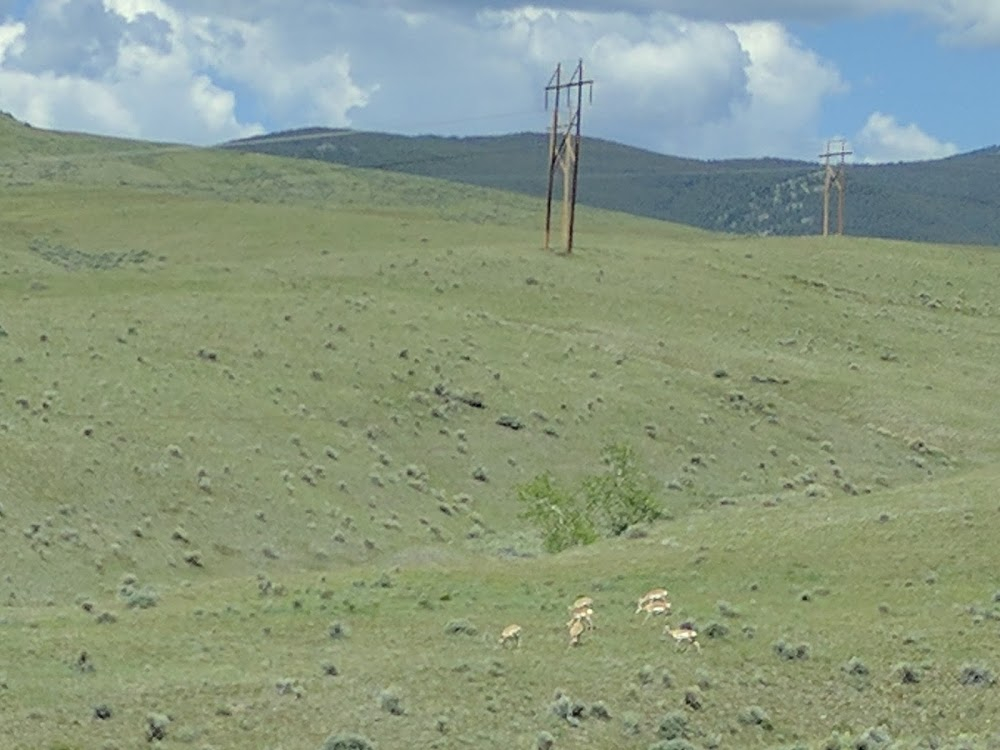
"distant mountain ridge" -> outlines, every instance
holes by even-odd
[[[582,143],[578,195],[579,203],[721,231],[742,234],[804,235],[819,233],[821,227],[823,171],[820,163],[775,158],[733,159],[710,161],[668,156],[601,139],[587,138]],[[1000,245],[1000,147],[994,146],[938,160],[874,165],[849,164],[845,225],[847,234],[931,242]],[[223,148],[326,161],[356,167],[383,169],[545,196],[548,135],[536,133],[468,137],[410,136],[341,129],[307,128],[228,142]],[[831,223],[835,221],[835,196],[831,203]]]

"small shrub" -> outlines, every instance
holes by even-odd
[[[128,608],[135,609],[147,609],[155,607],[159,601],[159,594],[149,586],[145,586],[140,589],[131,591],[126,594],[125,601]]]
[[[593,718],[606,721],[610,720],[612,718],[609,710],[603,701],[597,701],[590,708],[590,714]]]
[[[808,660],[810,653],[810,646],[806,643],[796,645],[787,643],[783,640],[779,640],[773,645],[773,649],[776,655],[785,660],[791,661],[798,660]]]
[[[402,700],[396,691],[392,689],[381,690],[378,696],[379,705],[382,710],[394,716],[404,716],[405,710],[402,704]]]
[[[298,680],[291,678],[281,678],[275,684],[275,689],[279,695],[293,695],[297,698],[302,698],[303,690]]]
[[[167,728],[171,721],[170,717],[166,715],[157,713],[149,713],[146,718],[146,737],[148,742],[156,741],[160,741],[166,738],[167,732]]]
[[[345,623],[338,621],[331,624],[328,630],[328,633],[331,639],[338,640],[347,638],[350,634],[350,629]]]
[[[870,670],[858,657],[853,656],[842,666],[842,670],[849,675],[856,676],[867,676]]]
[[[555,739],[552,734],[546,731],[541,731],[536,738],[536,750],[550,750],[554,747]]]
[[[554,700],[550,705],[550,712],[561,719],[568,719],[571,714],[572,702],[569,697],[558,690]]]
[[[95,667],[87,652],[84,650],[72,664],[74,670],[83,674],[93,673],[95,671]]]
[[[375,747],[369,739],[361,735],[355,734],[335,734],[328,737],[320,750],[375,750]]]
[[[446,624],[444,632],[448,635],[456,635],[463,634],[473,636],[478,635],[478,630],[468,619],[460,619],[450,621]]]
[[[853,750],[878,750],[882,748],[889,748],[892,744],[892,739],[884,725],[867,729],[856,738],[853,743]]]
[[[966,665],[961,671],[959,678],[959,683],[965,686],[984,687],[993,686],[997,681],[990,670],[980,665]]]
[[[639,669],[637,676],[639,683],[643,685],[647,685],[653,683],[653,667],[647,663]]]
[[[740,613],[731,604],[726,601],[720,601],[716,603],[721,616],[731,618],[736,618],[740,616]]]
[[[634,712],[628,712],[622,715],[622,729],[624,735],[633,736],[640,734],[641,728],[641,723],[639,715]]]
[[[687,737],[687,731],[688,719],[686,715],[678,711],[674,711],[664,715],[661,719],[657,729],[657,735],[663,740],[669,740]]]
[[[897,679],[903,684],[916,684],[920,682],[922,677],[922,670],[917,666],[907,663],[901,663],[894,668],[893,672]]]
[[[729,634],[729,627],[723,623],[713,621],[705,626],[701,631],[705,634],[706,637],[714,639],[723,638]]]
[[[766,730],[773,730],[773,725],[766,711],[758,706],[754,705],[745,709],[739,714],[738,719],[740,723],[749,726],[756,726]]]
[[[685,691],[684,702],[685,706],[695,711],[701,710],[704,705],[704,700],[701,689],[696,687],[692,687]]]

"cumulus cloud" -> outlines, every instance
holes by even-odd
[[[25,27],[23,23],[18,22],[16,23],[4,23],[0,24],[0,65],[1,67],[10,51],[17,52],[17,47],[24,36],[25,31]]]
[[[856,146],[861,161],[868,163],[882,163],[902,161],[916,161],[942,158],[956,154],[959,148],[953,143],[940,141],[924,132],[915,124],[900,124],[893,116],[879,112],[873,112],[858,135]]]
[[[822,22],[892,14],[906,14],[923,17],[941,28],[943,38],[952,41],[980,44],[1000,44],[1000,4],[993,0],[548,0],[542,5],[556,9],[585,12],[619,12],[642,16],[658,13],[670,13],[691,19],[733,23],[760,21],[801,22]],[[460,0],[383,0],[383,5],[389,4],[410,9],[462,12],[470,6],[484,6]],[[492,0],[484,5],[500,10],[525,7],[523,0]],[[281,0],[247,0],[255,5],[272,7]]]
[[[978,45],[1000,45],[1000,5],[994,0],[951,0],[947,2],[940,0],[936,2],[930,2],[922,12],[945,28],[944,38],[948,41]]]
[[[586,133],[667,152],[710,157],[769,155],[814,157],[818,141],[818,122],[824,103],[850,88],[835,65],[801,44],[784,22],[854,17],[892,11],[916,13],[965,38],[987,38],[1000,10],[992,0],[647,0],[550,0],[538,6],[514,0],[473,3],[455,0],[297,0],[292,13],[286,0],[36,0],[18,21],[0,22],[0,107],[37,125],[206,144],[260,132],[312,125],[341,126],[409,132],[483,133],[546,128],[542,91],[557,59],[571,65],[582,56],[594,81],[594,106],[584,111]],[[0,18],[23,5],[0,0]]]
[[[262,132],[260,124],[240,122],[235,113],[236,97],[203,71],[194,44],[193,24],[155,0],[37,0],[18,24],[0,26],[0,107],[40,127],[80,130],[152,139],[202,142]]]
[[[585,77],[595,80],[594,106],[586,110],[587,132],[651,148],[667,148],[686,132],[705,124],[727,119],[748,95],[747,56],[736,34],[724,25],[689,21],[662,13],[645,20],[621,13],[600,14],[528,8],[479,14],[478,22],[494,58],[520,61],[522,91],[515,95],[526,104],[541,100],[540,82],[545,82],[553,71],[553,59],[573,64],[577,54],[586,59]],[[541,130],[546,118],[536,114],[532,129]]]
[[[586,59],[587,75],[595,79],[595,106],[585,114],[588,133],[662,151],[718,156],[795,153],[804,139],[795,131],[812,127],[821,100],[844,87],[835,68],[805,49],[778,23],[725,24],[658,11],[654,3],[554,3],[565,8],[503,4],[489,7],[430,0],[380,4],[353,0],[336,3],[302,1],[292,15],[274,0],[216,0],[209,14],[191,0],[41,0],[5,47],[0,79],[0,104],[37,124],[203,143],[269,130],[316,124],[412,132],[505,132],[546,128],[542,91],[556,60]],[[75,116],[66,101],[88,102]]]
[[[811,158],[815,149],[815,135],[822,104],[827,99],[844,93],[849,89],[836,66],[800,44],[782,25],[772,22],[755,22],[747,24],[735,24],[732,28],[747,56],[747,96],[736,108],[731,117],[722,122],[712,124],[698,132],[702,151],[726,152],[725,155],[788,156]]]

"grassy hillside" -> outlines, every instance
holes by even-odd
[[[822,224],[823,171],[819,164],[779,159],[690,160],[658,154],[599,139],[585,139],[581,156],[579,200],[589,205],[731,233],[791,236],[819,234]],[[912,163],[850,166],[845,226],[847,234],[918,241],[1000,245],[1000,225],[994,220],[1000,208],[994,184],[1000,149],[991,148],[940,160]],[[227,148],[298,157],[433,177],[545,196],[548,136],[528,133],[493,137],[445,138],[434,136],[412,137],[340,130],[306,129],[228,143]]]
[[[676,735],[695,747],[839,747],[917,747],[993,747],[998,706],[997,551],[992,532],[1000,441],[993,390],[997,317],[992,286],[1000,256],[986,250],[867,240],[735,238],[589,208],[579,213],[577,252],[569,258],[539,250],[541,206],[529,197],[302,160],[107,141],[0,124],[0,173],[7,201],[0,222],[0,631],[0,746],[7,748],[135,748],[166,727],[154,745],[319,750],[334,733],[361,733],[379,747],[536,747],[645,748]],[[601,447],[614,441],[633,445],[668,518],[592,546],[547,556],[514,501],[517,486],[546,470],[568,486],[597,471]],[[671,589],[677,623],[691,618],[702,632],[702,653],[678,650],[659,635],[663,623],[632,616],[636,597],[654,585]],[[566,647],[565,606],[583,592],[595,597],[597,627],[575,650]],[[526,630],[521,649],[499,650],[496,635],[512,621]]]

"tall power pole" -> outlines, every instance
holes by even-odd
[[[844,221],[846,186],[846,172],[845,157],[854,153],[847,150],[846,141],[842,140],[828,142],[826,152],[819,156],[824,159],[823,223],[822,228],[823,236],[829,236],[830,204],[830,194],[833,187],[837,187],[838,195],[838,214],[837,235],[844,235]],[[839,162],[835,165],[831,164],[831,157],[839,156]],[[834,143],[839,146],[839,151],[833,152]]]
[[[582,58],[569,80],[563,83],[561,64],[557,66],[545,90],[545,102],[548,109],[550,93],[554,94],[553,118],[549,135],[549,156],[544,248],[549,250],[550,242],[554,180],[556,168],[561,169],[563,177],[562,194],[562,227],[566,254],[571,254],[572,250],[578,178],[583,87],[588,86],[591,99],[593,80],[584,80]],[[560,133],[559,113],[564,95],[569,112],[568,122]]]

